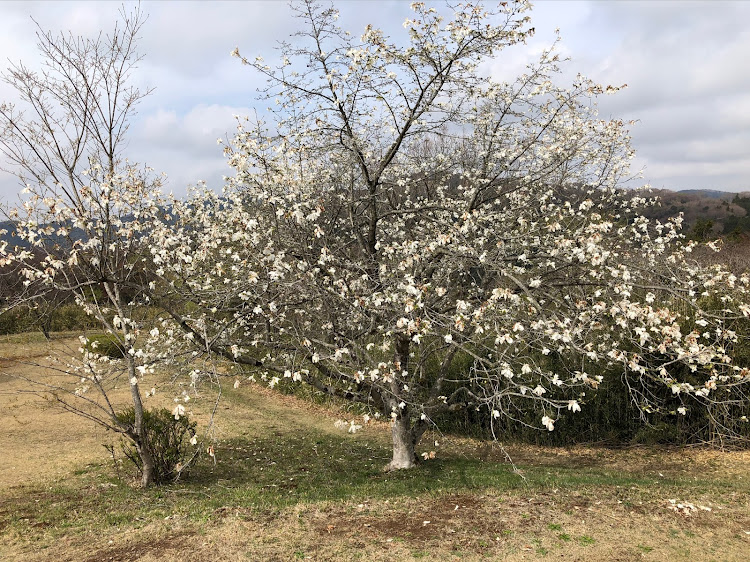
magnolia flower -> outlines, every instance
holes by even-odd
[[[542,421],[542,423],[547,429],[550,432],[554,430],[554,426],[555,420],[553,420],[549,417],[547,416],[543,416]]]
[[[567,407],[569,411],[576,412],[580,412],[581,408],[579,404],[576,400],[570,400]]]

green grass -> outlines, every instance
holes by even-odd
[[[492,496],[494,504],[511,513],[521,524],[510,522],[485,533],[480,528],[474,533],[472,517],[466,518],[464,542],[455,546],[477,553],[506,544],[509,550],[531,542],[536,556],[557,556],[564,548],[598,549],[606,539],[597,529],[574,530],[565,518],[539,520],[540,511],[530,507],[525,498],[537,498],[544,506],[551,497],[557,514],[572,515],[606,496],[611,504],[634,509],[646,503],[652,509],[668,497],[697,497],[708,493],[727,500],[749,496],[750,480],[723,478],[704,471],[683,479],[652,476],[653,471],[607,469],[595,464],[578,463],[573,455],[568,462],[552,466],[538,460],[518,464],[522,477],[508,463],[483,461],[466,446],[446,447],[435,460],[425,461],[412,470],[383,473],[391,453],[385,432],[367,430],[355,436],[331,430],[332,420],[303,410],[300,415],[272,402],[273,398],[230,390],[225,394],[226,416],[222,422],[227,434],[235,435],[216,444],[216,461],[203,454],[185,481],[143,490],[119,478],[111,461],[103,453],[101,462],[78,467],[56,482],[19,486],[0,492],[0,543],[9,536],[43,548],[63,537],[119,534],[176,519],[198,533],[228,517],[258,521],[271,520],[293,508],[314,511],[323,505],[352,514],[359,503],[379,504],[371,516],[376,518],[411,502],[426,503],[450,496]],[[412,558],[430,558],[435,552],[418,541],[419,526],[392,537],[394,542],[407,541]],[[314,558],[306,546],[294,544],[289,559]],[[663,533],[680,542],[692,537],[667,527]],[[637,545],[638,552],[648,553],[652,547]]]
[[[310,429],[304,431],[297,428],[293,431],[270,430],[266,435],[245,435],[222,443],[217,449],[217,463],[203,455],[187,481],[145,490],[132,487],[116,478],[111,462],[83,467],[53,487],[47,489],[30,486],[13,489],[3,499],[16,509],[0,514],[0,527],[7,525],[17,529],[42,528],[54,537],[71,529],[92,530],[125,526],[176,515],[199,523],[212,520],[228,506],[250,513],[274,513],[296,504],[424,497],[486,490],[544,492],[596,495],[599,488],[622,487],[634,501],[640,497],[649,497],[657,481],[647,477],[618,474],[596,468],[558,468],[552,473],[547,467],[523,466],[524,479],[514,473],[509,465],[456,456],[424,462],[414,470],[385,473],[381,469],[388,461],[390,452],[386,445]],[[687,488],[703,491],[709,483],[703,479],[680,483],[680,490]],[[738,482],[711,482],[712,487],[737,489]],[[669,497],[670,483],[662,481],[659,494]],[[594,544],[595,540],[585,535],[578,538],[580,545]],[[558,532],[563,528],[558,524],[549,524],[548,529]],[[562,532],[557,538],[569,541],[569,536]]]

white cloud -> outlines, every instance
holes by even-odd
[[[708,187],[734,189],[750,188],[745,152],[750,142],[750,74],[744,70],[750,47],[750,2],[723,2],[539,1],[530,15],[537,33],[528,46],[513,48],[486,67],[494,76],[513,77],[554,39],[554,27],[561,28],[563,54],[574,58],[567,71],[568,77],[580,71],[603,83],[630,84],[628,90],[602,100],[602,114],[641,120],[633,130],[633,142],[639,154],[636,164],[646,164],[646,179],[658,187],[681,188]],[[140,48],[145,57],[134,77],[135,84],[157,88],[142,104],[131,128],[129,157],[170,175],[169,189],[180,192],[200,178],[220,187],[222,174],[229,173],[215,139],[234,130],[233,113],[251,113],[256,90],[264,82],[228,54],[237,45],[246,55],[270,54],[278,40],[288,40],[298,25],[285,2],[144,2],[141,6],[150,15],[142,30]],[[94,34],[111,27],[121,6],[113,2],[0,2],[0,51],[6,57],[36,65],[33,16],[43,28]],[[393,0],[386,2],[337,2],[342,14],[339,23],[357,36],[367,22],[382,26],[395,38],[403,37],[402,20],[409,14],[408,3]],[[13,178],[0,175],[0,199],[10,200],[17,187]],[[14,92],[0,82],[0,100],[11,100]]]
[[[185,194],[187,186],[195,185],[199,181],[205,181],[213,189],[220,190],[223,185],[222,176],[230,174],[231,170],[227,165],[217,139],[232,135],[236,127],[235,115],[249,115],[251,108],[199,104],[181,116],[176,111],[162,108],[144,116],[133,129],[129,152],[132,160],[148,164],[160,173],[165,173],[169,179],[165,189],[179,195]]]
[[[750,32],[746,25],[750,15],[750,2],[629,2],[591,1],[585,18],[574,21],[571,28],[562,30],[564,38],[572,37],[573,66],[602,83],[618,85],[627,82],[628,88],[614,96],[602,98],[600,108],[602,115],[639,120],[632,130],[633,144],[639,155],[637,162],[645,165],[645,179],[656,185],[672,189],[707,188],[737,190],[750,188],[750,178],[744,158],[750,143],[748,124],[750,117],[750,74],[743,71],[750,48]],[[540,10],[563,10],[562,3],[541,2],[537,6]]]

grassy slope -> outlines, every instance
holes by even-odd
[[[521,474],[514,472],[500,449],[469,440],[433,435],[425,437],[425,450],[436,449],[439,456],[408,472],[385,474],[380,469],[388,460],[388,427],[380,423],[352,436],[333,428],[333,421],[342,415],[255,387],[227,390],[217,423],[217,464],[205,455],[187,482],[143,492],[118,479],[100,444],[107,438],[77,419],[34,407],[29,398],[4,393],[14,383],[0,376],[0,411],[13,411],[13,418],[3,416],[6,431],[0,459],[0,559],[39,560],[405,560],[555,559],[578,560],[746,560],[750,546],[750,454],[688,450],[634,449],[618,451],[586,448],[560,449],[513,446],[507,447]],[[668,508],[670,498],[710,508],[684,516]],[[61,426],[76,434],[59,449]],[[30,462],[10,456],[44,450]],[[11,348],[0,343],[0,364]],[[195,404],[198,419],[208,404]],[[30,342],[24,352],[33,352],[39,344]]]

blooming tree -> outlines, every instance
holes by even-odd
[[[204,191],[194,201],[174,207],[177,223],[169,226],[152,252],[163,273],[171,270],[174,303],[181,303],[171,317],[207,349],[255,367],[272,386],[284,378],[310,384],[322,392],[360,403],[370,410],[364,417],[381,416],[392,421],[393,470],[415,465],[415,447],[426,429],[442,414],[466,408],[485,410],[490,419],[515,417],[533,401],[545,408],[537,427],[552,431],[562,412],[576,414],[602,381],[602,373],[619,371],[644,409],[657,408],[660,387],[685,401],[679,410],[723,400],[727,388],[744,396],[749,370],[732,362],[732,349],[748,313],[747,294],[750,277],[694,264],[680,233],[680,221],[650,222],[636,213],[646,198],[622,195],[621,185],[631,178],[628,163],[632,156],[626,123],[597,117],[596,96],[617,91],[578,77],[569,87],[558,86],[560,58],[551,48],[513,82],[496,82],[481,74],[481,63],[530,37],[527,2],[502,2],[496,11],[474,4],[457,5],[447,21],[432,5],[413,3],[414,16],[404,22],[409,43],[400,45],[369,25],[358,39],[336,27],[337,11],[309,0],[293,7],[306,25],[293,44],[282,43],[278,58],[271,62],[234,55],[268,80],[262,95],[273,103],[271,123],[243,121],[225,151],[235,172],[221,198]]]
[[[156,392],[153,388],[143,393],[142,383],[165,356],[154,343],[161,340],[158,326],[154,325],[149,294],[158,280],[149,267],[151,254],[147,243],[154,223],[164,219],[159,179],[124,160],[122,152],[128,124],[139,101],[147,94],[127,84],[139,59],[135,49],[144,14],[138,10],[122,14],[122,22],[108,35],[93,40],[38,32],[38,45],[46,65],[41,73],[20,64],[12,66],[3,77],[15,89],[21,105],[0,105],[0,147],[12,172],[21,180],[25,195],[19,207],[6,211],[22,244],[12,248],[6,243],[0,247],[0,269],[22,277],[24,286],[8,298],[7,307],[31,301],[50,300],[58,294],[73,295],[77,304],[95,321],[106,337],[90,338],[82,334],[79,352],[46,365],[57,377],[28,377],[29,389],[54,398],[63,407],[127,437],[134,444],[141,461],[143,487],[154,483],[154,465],[144,418],[144,398]],[[119,413],[128,403],[134,410],[133,420],[128,420]],[[129,389],[129,399],[123,402],[117,388]],[[183,414],[185,408],[179,403],[175,415]]]

